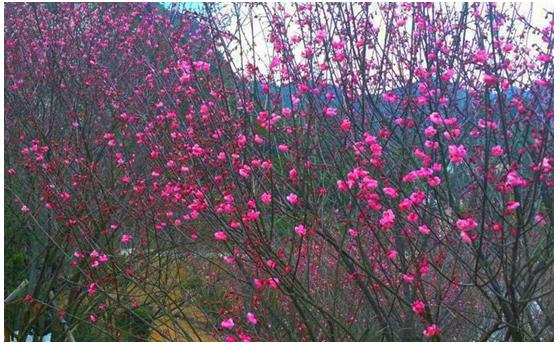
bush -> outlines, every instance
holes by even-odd
[[[548,340],[553,338],[553,39],[552,12],[539,21],[522,15],[526,8],[519,4],[356,4],[205,4],[194,13],[176,5],[63,3],[57,4],[7,4],[5,24],[5,82],[6,212],[8,218],[6,276],[7,285],[29,276],[30,284],[18,315],[9,315],[13,330],[42,332],[63,315],[77,340],[145,340],[153,333],[164,340],[288,340],[292,341],[425,340]],[[54,338],[68,339],[68,332],[57,330]]]

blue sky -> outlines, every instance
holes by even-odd
[[[163,6],[171,8],[170,7],[175,3],[180,4],[181,8],[183,5],[186,9],[191,10],[193,11],[202,9],[203,5],[203,2],[160,2]]]

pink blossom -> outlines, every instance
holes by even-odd
[[[512,200],[507,202],[506,207],[507,210],[510,211],[517,209],[520,205],[520,203],[516,201]]]
[[[275,55],[272,59],[270,66],[271,70],[272,69],[280,65],[281,61],[282,60],[278,57],[276,56]]]
[[[427,225],[422,225],[418,227],[419,232],[420,232],[427,235],[430,234],[431,231]]]
[[[279,279],[277,278],[269,278],[267,282],[267,284],[270,288],[274,289],[278,289],[279,287]]]
[[[250,166],[245,165],[240,169],[239,170],[239,175],[240,175],[245,178],[250,176],[251,169]]]
[[[437,176],[433,176],[435,177],[428,178],[427,182],[431,187],[435,187],[439,185],[440,185],[441,181],[439,177]]]
[[[230,319],[223,320],[221,323],[221,328],[226,329],[232,329],[235,325],[233,319],[229,318]]]
[[[224,256],[223,259],[226,263],[231,264],[233,264],[235,262],[235,258],[231,256]]]
[[[254,137],[254,142],[258,143],[256,144],[260,144],[264,143],[264,139],[260,136],[257,133]]]
[[[398,97],[395,93],[391,92],[386,92],[382,94],[383,100],[388,103],[394,103],[398,101]]]
[[[219,232],[215,232],[214,235],[215,239],[219,241],[228,241],[229,238],[228,237],[226,233],[222,231],[217,231]]]
[[[402,177],[402,181],[405,182],[410,182],[419,179],[420,177],[417,172],[418,171],[412,171]]]
[[[345,118],[342,122],[341,124],[341,128],[346,132],[350,132],[349,131],[351,128],[351,123],[349,119]]]
[[[496,157],[502,156],[504,154],[504,150],[500,145],[496,145],[491,148],[491,154]]]
[[[253,278],[255,279],[253,280],[256,287],[257,288],[261,288],[265,286],[267,284],[261,280],[257,278]]]
[[[289,172],[289,176],[291,180],[296,180],[297,178],[297,170],[295,169],[291,169]]]
[[[491,74],[484,74],[483,79],[484,83],[488,85],[494,85],[498,83],[498,78],[495,76]]]
[[[383,212],[382,217],[380,221],[380,224],[383,229],[388,229],[392,228],[395,224],[396,219],[394,214],[392,210],[388,208],[388,210]]]
[[[252,209],[246,212],[245,219],[249,221],[255,221],[260,216],[260,212]]]
[[[484,63],[489,59],[489,55],[485,50],[479,49],[481,50],[477,50],[474,54],[473,61],[479,63]]]
[[[285,198],[293,205],[297,204],[298,200],[298,196],[296,194],[292,193],[291,193]]]
[[[459,164],[463,162],[465,157],[467,156],[467,152],[463,145],[455,146],[457,145],[449,145],[448,149],[449,151],[449,157],[451,162],[455,164]]]
[[[277,261],[276,263],[273,259],[269,259],[266,261],[266,265],[272,269],[276,269],[278,265],[277,266]]]
[[[432,337],[439,336],[440,334],[440,332],[436,324],[433,324],[425,328],[423,332],[424,336],[428,337]]]
[[[396,259],[397,255],[398,257],[398,252],[395,250],[389,250],[386,255],[388,259],[392,260]]]
[[[384,189],[383,187],[383,192],[388,196],[394,199],[398,197],[398,193],[395,188],[389,187],[385,187]]]
[[[335,116],[337,111],[336,110],[335,108],[326,108],[324,112],[325,116],[330,117],[331,117]]]
[[[527,184],[526,180],[519,176],[516,171],[512,171],[507,174],[506,181],[509,185],[513,187],[522,186],[526,186]]]
[[[492,229],[493,231],[497,232],[501,232],[503,230],[503,226],[501,224],[495,223],[497,224],[493,224]]]
[[[424,131],[424,132],[427,137],[431,137],[435,135],[436,135],[437,132],[436,129],[431,126],[427,127]]]
[[[433,112],[429,117],[429,121],[430,121],[435,124],[439,125],[443,123],[443,119],[441,115],[437,112]]]
[[[263,203],[266,204],[270,204],[272,201],[272,195],[269,193],[263,193],[260,198]]]
[[[407,210],[413,206],[413,202],[408,198],[404,198],[399,204],[399,208],[403,211]]]
[[[457,228],[461,231],[467,232],[470,231],[478,226],[477,222],[472,218],[470,217],[466,219],[458,219],[455,224]]]
[[[254,325],[255,325],[259,322],[258,321],[254,315],[253,313],[249,312],[247,314],[247,318],[249,322],[250,323]]]
[[[90,283],[88,287],[88,293],[90,296],[95,294],[96,292],[96,284],[94,283]]]
[[[471,244],[472,243],[472,239],[468,234],[467,232],[462,231],[460,234],[462,241],[467,244]]]
[[[422,315],[425,311],[425,305],[421,300],[417,300],[413,302],[412,306],[411,306],[414,313],[418,315]]]
[[[449,69],[445,71],[445,72],[441,77],[443,80],[448,81],[454,76],[455,72],[453,69]]]
[[[131,241],[132,237],[131,235],[127,234],[123,234],[121,238],[121,243],[125,244]]]
[[[340,62],[346,59],[346,54],[345,54],[342,52],[337,52],[334,56],[334,61],[339,62]]]
[[[413,282],[415,279],[413,275],[407,274],[403,274],[402,276],[404,281],[408,282],[409,283]]]
[[[300,224],[295,227],[295,232],[299,234],[302,237],[306,236],[307,230],[302,224]]]
[[[422,203],[426,196],[425,192],[415,192],[411,194],[409,198],[415,205],[418,205]]]
[[[538,215],[535,215],[534,220],[535,218],[536,223],[541,224],[546,224],[544,217],[540,214],[536,214]]]

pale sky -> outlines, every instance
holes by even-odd
[[[267,71],[273,52],[273,47],[267,40],[268,33],[262,24],[266,19],[257,19],[264,14],[262,6],[258,6],[252,11],[252,15],[255,19],[253,25],[255,45],[251,44],[251,31],[250,22],[248,14],[248,6],[244,5],[240,6],[233,3],[222,4],[220,17],[230,17],[230,23],[227,30],[232,33],[237,33],[236,36],[241,40],[243,48],[242,52],[244,56],[245,65],[248,57],[252,60],[252,54],[254,53],[256,57],[256,64],[262,72]],[[545,19],[546,10],[553,11],[554,7],[552,2],[539,2],[535,3],[519,3],[518,11],[527,17],[532,7],[532,18],[531,22],[533,26],[540,28],[546,27],[549,21]],[[232,53],[234,68],[239,68],[241,60],[241,51],[238,44],[227,48]],[[244,21],[240,23],[244,30],[246,36],[240,34],[238,30],[238,24],[233,15],[236,7],[241,12]],[[379,15],[377,20],[373,20],[375,26],[379,27],[381,38],[383,35],[383,30],[385,26],[381,21],[382,19]],[[282,3],[287,13],[295,13],[295,8],[294,3]],[[295,30],[299,29],[297,25],[290,25],[288,28],[288,37],[294,34],[299,34]],[[303,49],[302,44],[298,44],[294,51],[295,57],[299,57]],[[461,9],[462,3],[448,3],[457,9]],[[533,43],[542,44],[536,40],[533,34],[529,44]],[[274,4],[268,4],[268,6],[274,6]],[[499,7],[503,3],[498,3]]]

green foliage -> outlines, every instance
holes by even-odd
[[[126,309],[114,315],[115,322],[114,324],[117,333],[111,334],[104,330],[109,329],[107,325],[103,325],[104,320],[102,318],[97,322],[96,327],[88,322],[80,322],[73,333],[74,336],[77,341],[116,341],[147,341],[150,335],[151,327],[146,323],[151,323],[155,316],[152,308],[144,305],[134,309]],[[117,336],[116,340],[113,336]]]
[[[25,256],[23,253],[25,252],[25,232],[21,231],[23,226],[22,222],[17,216],[12,206],[5,204],[4,211],[5,226],[4,227],[4,289],[5,297],[10,293],[26,278],[27,266]]]
[[[126,337],[121,340],[134,341],[144,341],[148,340],[151,328],[145,323],[153,321],[154,313],[151,307],[145,305],[124,313],[123,317],[117,321],[118,328],[125,330]]]
[[[182,281],[181,283],[181,287],[186,290],[192,290],[198,287],[202,284],[202,279],[195,275],[191,276],[189,276]]]
[[[217,318],[222,307],[226,309],[230,308],[230,303],[223,297],[224,289],[217,288],[221,285],[214,283],[213,285],[196,275],[192,275],[182,281],[181,285],[196,301],[201,310],[208,316]]]

